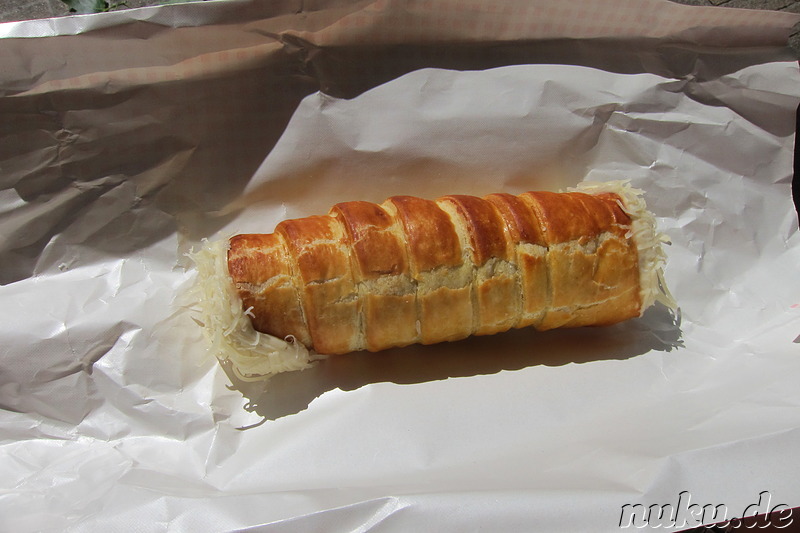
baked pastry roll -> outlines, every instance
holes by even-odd
[[[306,367],[315,354],[339,354],[362,350],[375,351],[417,343],[429,344],[503,332],[513,328],[531,327],[541,330],[568,327],[608,325],[639,316],[658,299],[672,306],[661,272],[665,258],[654,222],[638,191],[622,182],[585,184],[566,192],[497,193],[485,196],[449,195],[434,200],[410,196],[394,196],[379,204],[362,201],[343,202],[333,206],[329,213],[280,222],[272,234],[246,234],[210,244],[194,256],[206,301],[203,322],[218,354],[232,361],[241,377],[263,375]]]

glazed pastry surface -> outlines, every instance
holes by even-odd
[[[338,203],[325,215],[282,221],[272,234],[243,234],[230,239],[226,265],[255,330],[280,338],[292,337],[318,354],[336,354],[362,350],[376,351],[415,343],[430,344],[531,326],[539,330],[592,325],[610,325],[642,314],[639,259],[630,219],[619,196],[611,192],[528,192],[518,195],[500,193],[483,196],[450,195],[433,200],[410,196],[393,196],[381,204],[359,201]]]

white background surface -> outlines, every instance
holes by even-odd
[[[567,65],[525,65],[469,73],[429,69],[411,73],[348,101],[315,94],[303,100],[281,138],[244,189],[218,216],[219,234],[270,230],[281,218],[323,212],[336,201],[358,198],[379,201],[393,194],[483,193],[564,187],[585,179],[627,179],[646,192],[647,203],[670,238],[666,279],[682,310],[678,325],[659,307],[639,319],[609,328],[540,333],[525,331],[449,344],[330,359],[307,371],[274,379],[269,389],[233,382],[208,354],[181,296],[192,280],[181,254],[194,240],[159,232],[160,210],[131,203],[136,187],[121,177],[62,228],[38,258],[34,275],[0,287],[2,446],[0,452],[0,528],[14,531],[138,529],[144,531],[249,530],[272,531],[531,531],[616,531],[622,504],[673,504],[681,491],[689,491],[695,504],[725,504],[733,516],[769,490],[774,504],[799,505],[800,393],[795,383],[800,364],[800,289],[796,281],[800,239],[789,191],[800,76],[794,61],[753,66],[707,81],[610,72]],[[3,234],[11,237],[58,213],[59,203],[41,204],[39,215],[11,188],[2,197]],[[131,233],[146,245],[114,256],[101,244],[109,219],[116,223],[135,212]]]

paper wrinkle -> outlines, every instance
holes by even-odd
[[[716,471],[727,469],[736,470],[737,479],[748,479],[755,480],[752,486],[769,486],[773,497],[785,501],[795,501],[794,491],[791,482],[783,476],[787,464],[777,457],[763,461],[762,469],[754,470],[747,465],[747,459],[764,441],[770,441],[776,450],[787,450],[796,445],[799,436],[797,428],[789,428],[778,432],[750,438],[741,438],[707,447],[687,450],[665,459],[659,472],[654,476],[650,485],[645,488],[638,502],[661,501],[674,501],[674,495],[664,491],[665,487],[676,485],[695,487],[692,493],[693,500],[726,505],[731,511],[744,510],[746,506],[757,502],[758,489],[754,493],[731,495],[725,502],[719,501],[719,493],[714,480],[707,475],[709,470],[696,469],[701,464]]]
[[[587,63],[626,67],[617,71],[565,64],[512,66],[463,72],[425,67],[380,85],[381,72],[367,72],[350,86],[319,68],[347,67],[343,40],[368,34],[354,29],[365,10],[388,25],[401,5],[379,1],[342,10],[286,14],[284,29],[273,19],[236,22],[283,8],[231,1],[139,10],[117,15],[0,26],[0,33],[93,32],[63,41],[63,55],[42,54],[41,42],[1,44],[14,51],[3,112],[15,111],[0,176],[0,333],[0,470],[0,530],[123,530],[142,523],[176,531],[321,528],[402,531],[431,527],[444,531],[484,528],[615,531],[621,504],[665,504],[687,489],[698,503],[747,504],[761,490],[773,490],[776,503],[800,501],[791,465],[800,441],[797,386],[800,288],[795,282],[800,253],[797,219],[788,196],[800,72],[777,51],[687,49],[685,40],[777,43],[797,17],[775,16],[756,35],[744,14],[721,10],[724,32],[703,24],[674,48],[613,55],[614,42],[562,42],[564,61],[581,49]],[[202,236],[271,229],[281,219],[325,212],[335,201],[417,195],[556,189],[620,176],[646,191],[646,200],[670,239],[666,280],[682,309],[676,317],[657,305],[640,318],[614,327],[538,333],[525,330],[455,343],[325,359],[311,369],[275,378],[267,388],[236,382],[208,354],[181,296],[192,281],[180,254]],[[108,53],[105,67],[74,67],[72,58],[92,37],[103,43],[113,26],[117,41],[133,46],[130,58]],[[170,28],[214,20],[215,39],[181,48]],[[455,27],[419,29],[482,44],[484,27],[467,34]],[[693,18],[696,11],[648,2],[630,8],[635,19],[654,7]],[[562,9],[533,1],[524,11],[557,21]],[[548,48],[539,35],[518,43],[511,28],[499,41]],[[354,97],[348,100],[313,92],[326,84]],[[279,34],[281,42],[252,41],[257,35]]]
[[[687,6],[654,0],[638,2],[638,9],[621,9],[618,2],[607,0],[584,4],[572,11],[554,6],[546,0],[518,2],[503,6],[464,5],[463,23],[473,31],[466,33],[449,19],[447,11],[422,3],[409,6],[405,2],[377,1],[369,3],[340,4],[332,6],[342,13],[316,32],[327,37],[335,35],[346,44],[362,44],[369,41],[388,42],[405,42],[411,37],[423,42],[427,39],[442,40],[464,39],[468,41],[485,42],[497,37],[508,39],[519,38],[523,28],[539,39],[558,38],[605,38],[643,34],[656,39],[678,39],[696,43],[712,43],[718,46],[780,46],[784,44],[793,25],[800,17],[787,12],[727,10],[720,12],[716,8]],[[72,35],[130,24],[139,21],[171,27],[197,26],[225,22],[247,22],[249,17],[258,20],[287,15],[275,7],[246,0],[207,1],[202,8],[191,4],[176,6],[144,7],[95,15],[77,15],[32,21],[0,23],[0,37],[41,37],[51,35]],[[292,13],[298,17],[320,22],[325,10],[302,5]],[[474,17],[502,20],[512,16],[528,25],[477,24]],[[582,8],[607,19],[605,24],[598,24],[595,16],[579,17]],[[698,23],[704,16],[716,22],[717,26]],[[304,38],[311,33],[300,31],[298,35]],[[657,23],[668,19],[672,25]],[[540,24],[529,24],[533,20],[540,20]]]
[[[721,155],[702,151],[700,159],[694,160],[699,156],[691,154],[692,144],[686,141],[685,146],[674,151],[685,157],[678,160],[683,168],[689,168],[701,164],[699,175],[676,180],[675,169],[659,161],[662,156],[669,160],[674,159],[660,146],[654,147],[652,159],[648,159],[649,165],[636,171],[639,175],[633,175],[637,183],[653,186],[646,176],[645,172],[656,172],[673,179],[672,192],[683,198],[683,208],[680,203],[670,207],[669,196],[661,201],[656,192],[654,197],[656,209],[664,209],[664,220],[669,221],[669,216],[673,211],[686,217],[682,229],[693,234],[707,235],[707,242],[697,241],[700,245],[700,260],[693,259],[699,266],[700,272],[704,272],[707,264],[723,270],[705,274],[716,294],[711,300],[711,305],[704,301],[706,308],[705,318],[691,315],[692,319],[712,337],[706,340],[701,337],[691,337],[691,356],[696,357],[702,354],[718,354],[717,357],[724,359],[725,350],[748,345],[726,337],[714,329],[719,322],[719,317],[727,312],[725,299],[742,299],[742,292],[736,292],[731,296],[729,291],[717,280],[730,278],[732,273],[726,265],[731,263],[722,256],[718,256],[716,250],[725,249],[727,244],[741,239],[741,234],[737,231],[738,227],[750,223],[750,217],[746,218],[737,223],[735,228],[728,228],[720,223],[730,210],[730,197],[738,199],[733,203],[735,215],[746,215],[743,209],[745,205],[758,206],[750,200],[756,194],[759,187],[754,188],[747,179],[741,178],[724,181],[724,187],[711,179],[712,175],[720,176],[720,168],[716,164]],[[643,139],[652,138],[652,143],[656,142],[659,123],[658,118],[663,117],[665,128],[661,131],[670,142],[680,141],[681,136],[698,138],[697,132],[704,132],[704,128],[711,132],[721,131],[727,134],[739,135],[738,131],[744,131],[746,135],[756,137],[745,124],[733,127],[737,122],[736,116],[729,110],[715,110],[701,115],[707,119],[694,122],[691,126],[687,126],[681,121],[694,115],[694,111],[699,108],[699,104],[689,102],[689,109],[672,114],[665,112],[659,117],[657,111],[653,119],[644,120],[627,112],[618,110],[616,106],[593,106],[590,113],[576,114],[590,120],[594,126],[597,114],[608,116],[599,121],[606,126],[597,129],[601,142],[590,144],[593,157],[602,162],[608,158],[607,154],[610,150],[608,138],[616,134],[623,134],[629,141],[631,154],[635,154],[634,147],[641,147]],[[624,459],[630,464],[627,470],[633,469],[631,483],[622,483],[615,480],[615,471],[623,460],[620,458],[609,463],[616,466],[594,473],[599,487],[592,487],[596,490],[606,490],[625,493],[636,492],[637,488],[644,486],[652,474],[652,466],[660,464],[660,457],[669,457],[670,452],[659,446],[654,446],[655,441],[651,441],[652,462],[631,461],[629,456]],[[280,152],[285,140],[294,138],[292,132],[294,128],[302,128],[302,131],[331,131],[325,127],[316,128],[311,120],[304,122],[300,117],[306,118],[325,115],[339,117],[351,124],[359,120],[352,112],[335,112],[338,105],[361,104],[360,98],[350,102],[333,100],[329,98],[321,99],[325,104],[319,106],[321,112],[316,114],[302,106],[314,99],[310,97],[301,107],[296,122],[291,122],[285,138],[278,143],[275,151]],[[746,168],[746,173],[752,175],[751,180],[759,179],[764,173],[764,169],[771,166],[769,157],[765,157],[751,168],[745,156],[730,163],[731,167]],[[651,363],[660,361],[652,366],[664,383],[681,383],[672,374],[671,368],[663,364],[663,356],[655,360],[648,358]],[[320,157],[315,151],[326,149],[312,143],[312,147],[305,151],[302,165],[313,166],[315,158]],[[722,415],[711,412],[697,413],[698,420],[695,424],[713,423],[715,417]],[[695,242],[686,240],[681,233],[672,232],[673,241],[682,246],[692,246]],[[557,475],[562,479],[572,467],[554,467],[549,477]],[[767,139],[760,147],[762,150],[774,143],[781,151],[786,151],[786,146],[779,141]],[[698,192],[696,188],[688,186],[692,179],[697,179],[699,183],[707,182],[707,188]],[[705,433],[695,438],[696,445],[702,447],[700,443],[714,438]],[[757,260],[758,255],[751,256],[746,250],[739,251],[732,247],[733,253]],[[765,427],[752,427],[754,434],[758,434],[768,426],[775,423],[775,419],[770,419]],[[620,165],[618,161],[610,161],[610,169],[619,166],[627,171],[628,166]],[[595,453],[610,461],[606,452],[589,452],[590,459]],[[261,171],[256,175],[256,179],[264,176],[269,165],[265,164]],[[689,411],[697,406],[696,402],[689,402],[683,407]],[[356,141],[348,143],[348,150],[360,146]],[[570,453],[568,448],[564,453],[572,457],[582,455],[578,452]],[[630,125],[647,126],[652,132],[640,128],[634,129]],[[737,417],[742,415],[730,409],[725,412]],[[690,325],[688,330],[694,333],[699,329],[694,325]],[[626,119],[630,120],[623,129],[619,124]],[[319,404],[315,401],[310,409],[319,409]],[[569,463],[565,457],[563,462],[555,461],[557,465]],[[603,173],[602,169],[594,169],[593,174]],[[671,415],[666,420],[670,422],[677,422]],[[323,396],[320,400],[330,399],[329,393]],[[639,446],[638,450],[647,450],[648,446]],[[586,486],[587,478],[583,477],[581,483]],[[360,392],[371,387],[356,388]],[[296,175],[303,175],[302,166]],[[433,72],[423,74],[434,76],[438,73]],[[404,80],[398,80],[398,85],[403,86]],[[306,377],[310,374],[303,373],[298,378]],[[648,145],[644,144],[644,152],[646,155]],[[637,433],[641,428],[631,426]],[[765,234],[759,237],[759,241],[764,240]],[[692,427],[690,424],[685,430],[691,431]],[[705,161],[707,153],[711,162]],[[592,131],[591,125],[584,131]],[[580,463],[586,468],[592,465]],[[436,464],[426,461],[421,464]],[[699,137],[703,138],[706,134],[701,133]],[[336,399],[341,399],[342,395],[337,395]],[[375,96],[373,92],[366,97]],[[680,100],[677,105],[684,105]],[[762,210],[767,205],[761,204]],[[644,132],[651,135],[640,135]],[[305,410],[301,415],[310,412]],[[344,132],[350,128],[342,128]],[[613,175],[613,171],[605,173]],[[782,201],[786,206],[786,198]],[[640,162],[633,158],[634,163]],[[746,271],[743,265],[741,271]],[[725,427],[731,427],[729,422]],[[249,204],[251,208],[256,204]],[[618,412],[613,416],[619,416]]]
[[[196,13],[199,17],[186,16],[192,13],[192,6],[181,6],[181,16],[175,18],[174,11],[170,11],[171,6],[149,6],[97,14],[75,14],[67,16],[15,22],[0,23],[0,38],[16,37],[21,38],[34,38],[61,35],[75,35],[92,31],[128,24],[134,21],[142,21],[174,27],[189,26],[211,22],[216,11],[211,6],[216,3],[231,2],[245,4],[249,0],[211,0],[206,2],[209,7]]]
[[[341,507],[319,511],[303,516],[236,530],[243,533],[266,530],[279,526],[290,529],[298,524],[304,528],[313,528],[315,523],[320,527],[332,532],[337,531],[345,532],[356,531],[367,533],[381,526],[395,514],[402,511],[407,505],[402,498],[394,497],[388,497],[372,500],[364,501]],[[336,525],[331,529],[332,524]]]

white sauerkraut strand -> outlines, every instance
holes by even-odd
[[[577,187],[568,189],[572,191],[583,192],[588,194],[613,193],[621,197],[621,207],[632,220],[631,229],[632,236],[637,246],[640,280],[641,314],[657,301],[673,310],[677,309],[677,304],[670,293],[665,282],[663,270],[666,262],[666,255],[661,246],[670,242],[667,236],[658,231],[654,215],[648,210],[643,196],[644,192],[631,186],[628,180],[615,180],[606,182],[594,182],[590,181],[579,183]]]
[[[198,320],[209,343],[209,349],[221,362],[229,361],[234,372],[241,380],[250,381],[262,379],[281,372],[300,370],[310,366],[313,358],[308,349],[300,343],[290,338],[286,340],[256,331],[249,318],[250,310],[245,310],[228,273],[227,256],[229,240],[212,241],[204,240],[201,249],[187,254],[196,264],[197,277],[191,294],[200,315]]]

